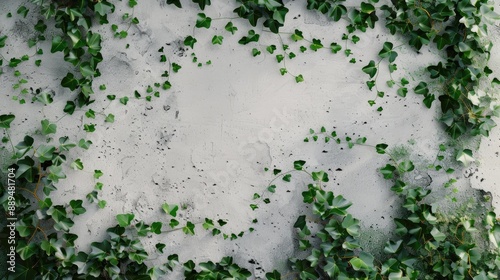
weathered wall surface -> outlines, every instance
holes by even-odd
[[[294,160],[305,159],[308,168],[327,170],[331,179],[328,188],[354,202],[353,214],[362,221],[366,245],[376,249],[383,240],[378,237],[392,229],[392,217],[397,214],[398,200],[390,191],[390,186],[376,170],[388,161],[368,147],[356,147],[350,150],[344,145],[302,142],[311,128],[318,130],[321,126],[337,131],[338,136],[367,137],[370,144],[387,143],[391,147],[402,146],[423,171],[412,180],[444,194],[441,184],[448,179],[424,169],[434,160],[439,143],[446,143],[448,139],[438,121],[436,103],[430,111],[422,105],[421,98],[410,92],[406,98],[399,97],[394,90],[381,86],[387,95],[372,108],[366,102],[377,95],[365,87],[366,76],[360,68],[375,57],[386,40],[404,44],[399,50],[397,78],[406,77],[413,85],[424,77],[423,68],[441,55],[424,47],[419,54],[405,46],[402,38],[392,36],[380,26],[375,30],[359,35],[361,42],[349,46],[358,62],[352,65],[343,54],[331,54],[328,49],[300,54],[299,45],[282,36],[298,56],[286,64],[290,72],[303,75],[306,81],[297,85],[291,76],[281,76],[274,56],[267,53],[264,47],[281,42],[275,34],[262,32],[260,43],[241,47],[237,42],[250,28],[244,20],[232,20],[239,29],[233,37],[223,29],[228,20],[215,20],[209,30],[193,29],[197,10],[191,3],[180,10],[161,1],[144,0],[132,11],[141,24],[131,26],[125,39],[114,38],[109,25],[98,28],[103,36],[103,61],[100,67],[102,76],[95,80],[94,85],[106,84],[105,92],[97,90],[94,107],[117,116],[114,124],[106,124],[97,119],[97,132],[84,132],[81,124],[90,122],[79,112],[58,121],[57,137],[66,135],[75,140],[86,138],[93,142],[91,150],[72,153],[74,159],[81,158],[86,170],[101,169],[105,175],[99,180],[104,183],[103,199],[109,202],[103,211],[92,205],[86,214],[76,218],[73,231],[79,234],[78,248],[86,251],[89,243],[104,237],[106,228],[114,224],[116,214],[134,212],[137,219],[147,222],[168,221],[160,206],[164,202],[187,205],[180,213],[181,217],[200,223],[204,217],[229,220],[224,230],[234,232],[246,231],[255,217],[259,220],[254,232],[234,241],[211,236],[199,226],[196,237],[187,237],[179,231],[144,239],[145,245],[155,259],[154,244],[159,241],[168,244],[168,253],[178,253],[181,259],[216,260],[225,255],[235,255],[237,260],[260,273],[285,264],[295,250],[293,224],[302,209],[301,193],[307,182],[301,174],[293,174],[291,184],[280,183],[270,203],[253,212],[249,206],[254,193],[261,193],[274,177],[263,168],[292,169]],[[42,44],[45,53],[41,67],[22,66],[31,87],[53,90],[55,103],[46,109],[39,103],[20,105],[11,100],[13,76],[8,67],[0,78],[2,88],[0,113],[16,113],[14,142],[20,141],[24,133],[35,129],[42,118],[59,119],[68,96],[74,94],[58,85],[71,66],[63,62],[61,53],[50,54],[50,45]],[[498,132],[482,143],[478,165],[457,173],[459,196],[467,197],[474,193],[469,186],[492,192],[494,205],[500,200],[497,187],[500,145]],[[308,38],[318,38],[325,42],[340,41],[345,26],[330,22],[296,2],[289,2],[289,21],[283,31],[288,33],[299,27]],[[0,31],[9,36],[8,53],[1,54],[7,58],[30,52],[24,44],[31,31],[25,26],[36,18],[19,19],[15,16],[9,19],[2,17]],[[53,201],[63,203],[76,198],[81,199],[92,190],[94,182],[90,173],[68,170],[68,179],[60,182]],[[161,75],[169,65],[159,62],[162,46],[169,60],[182,66],[179,72],[171,75],[172,88],[151,102],[133,98],[134,90],[144,93],[148,85],[163,81]],[[215,1],[204,13],[214,18],[232,16],[233,1]],[[124,3],[119,3],[109,22],[120,22],[122,13],[133,13]],[[18,1],[1,1],[1,15],[17,10]],[[195,35],[198,41],[194,51],[183,47],[182,40],[188,35]],[[106,100],[106,94],[131,97],[127,106]],[[216,34],[225,36],[222,46],[213,46],[210,39]],[[493,52],[493,65],[500,65],[500,54],[497,43]],[[201,63],[211,60],[211,65],[198,66],[191,62],[193,52]],[[250,51],[254,47],[262,51],[262,55],[253,58]],[[385,70],[378,78],[382,85],[389,77]],[[376,112],[377,106],[383,106],[383,112]],[[154,262],[164,261],[160,255]]]

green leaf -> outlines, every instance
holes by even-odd
[[[177,73],[182,67],[180,67],[182,66],[176,63],[172,63],[172,68],[173,72]]]
[[[165,213],[170,215],[174,217],[178,216],[177,215],[177,212],[179,208],[177,205],[169,205],[168,203],[164,203],[162,206],[162,208],[165,212]]]
[[[249,30],[248,32],[248,36],[244,36],[237,42],[240,44],[245,45],[251,42],[258,42],[260,37],[260,35],[255,33],[255,31],[253,30]]]
[[[52,160],[54,151],[55,151],[55,147],[53,146],[40,145],[36,150],[34,156],[38,158],[41,163]]]
[[[217,44],[222,45],[223,41],[223,36],[214,35],[214,37],[212,39],[212,44],[216,45]]]
[[[305,228],[306,226],[306,216],[304,215],[300,215],[302,216],[299,216],[295,223],[293,227],[296,228],[301,229],[301,230]]]
[[[428,108],[431,108],[432,104],[435,99],[435,95],[433,94],[427,94],[424,99],[423,101],[424,105]]]
[[[463,164],[467,166],[468,165],[472,162],[476,161],[475,160],[473,157],[472,151],[469,149],[465,149],[458,151],[458,152],[456,156],[456,160],[463,163]]]
[[[193,235],[196,233],[194,232],[195,226],[192,222],[188,221],[186,225],[186,226],[183,227],[182,230],[186,235]]]
[[[89,148],[92,143],[90,140],[81,139],[78,144],[79,147],[85,149],[85,150],[89,149]]]
[[[492,244],[497,248],[499,248],[500,246],[500,224],[497,223],[490,229],[489,234],[489,239]]]
[[[179,8],[182,8],[182,6],[180,2],[180,0],[167,0],[167,4],[173,4]]]
[[[121,104],[126,105],[127,105],[127,104],[129,100],[130,99],[126,96],[119,99],[119,100]]]
[[[25,240],[19,240],[17,245],[16,247],[16,251],[19,255],[22,260],[26,260],[32,256],[36,254],[38,247],[37,243],[34,242],[30,242],[28,245]]]
[[[126,227],[130,225],[132,220],[135,218],[134,214],[118,214],[116,217],[117,220],[120,227]]]
[[[57,127],[55,123],[50,123],[49,120],[45,120],[47,119],[43,120],[42,121],[42,134],[44,135],[53,134],[51,133],[56,133],[57,129]]]
[[[302,31],[301,31],[297,29],[295,29],[294,33],[291,35],[291,39],[295,41],[296,42],[304,39]]]
[[[397,168],[392,165],[388,164],[385,167],[380,169],[380,171],[385,179],[390,179],[394,178],[394,173],[396,169]]]
[[[406,97],[408,90],[406,87],[401,87],[397,90],[397,94],[402,97]]]
[[[303,166],[306,162],[303,160],[297,160],[299,161],[295,161],[294,164],[294,169],[297,170],[302,170],[303,168]]]
[[[238,29],[238,28],[234,26],[232,22],[231,21],[229,22],[225,25],[225,30],[226,30],[232,34],[234,35],[234,34]]]
[[[341,50],[342,49],[341,45],[338,44],[334,42],[335,43],[331,43],[330,48],[333,54],[334,52],[335,54]]]
[[[284,175],[282,179],[284,180],[282,181],[289,182],[291,181],[291,174],[287,174],[285,175]]]
[[[384,252],[388,254],[394,254],[398,252],[401,247],[402,241],[403,240],[400,240],[396,242],[389,240],[391,241],[387,241],[384,248]]]
[[[311,50],[316,51],[319,49],[323,48],[323,44],[322,46],[321,40],[317,39],[313,39],[311,44],[310,47]]]
[[[370,78],[373,78],[377,72],[377,66],[375,65],[375,61],[371,60],[368,65],[364,66],[361,70],[370,76]]]
[[[63,179],[67,176],[63,173],[62,168],[61,166],[51,166],[47,169],[49,169],[49,172],[48,179],[55,183],[56,183],[60,180],[58,179]]]
[[[96,179],[99,179],[102,175],[103,177],[103,172],[100,170],[94,170],[94,175],[92,176]]]
[[[172,228],[174,228],[179,225],[179,222],[175,219],[171,219],[169,223],[169,226]]]
[[[113,12],[114,10],[114,5],[111,4],[105,1],[98,1],[94,6],[94,11],[100,15],[101,16],[105,16],[108,14]]]
[[[436,241],[441,242],[445,240],[446,239],[446,235],[440,231],[435,227],[434,226],[430,233],[434,238]]]
[[[212,19],[209,17],[208,17],[203,13],[198,13],[197,18],[196,25],[194,25],[198,28],[202,28],[203,27],[208,29],[209,27],[210,29]]]
[[[252,51],[252,56],[255,57],[261,54],[261,51],[256,48],[253,48]]]
[[[71,209],[72,207],[72,211],[75,215],[79,215],[82,214],[86,212],[86,209],[82,206],[83,202],[82,200],[71,200],[70,203]]]
[[[70,167],[75,170],[83,170],[83,164],[80,159],[76,159],[73,163],[71,163]]]
[[[99,200],[98,205],[98,206],[100,209],[104,209],[106,207],[107,203],[107,201],[103,200]]]
[[[101,49],[101,35],[97,33],[93,33],[89,31],[89,32],[87,35],[86,41],[89,53],[94,56],[97,56]]]
[[[0,48],[3,48],[5,45],[6,41],[8,37],[5,35],[4,36],[0,36]]]
[[[420,94],[425,95],[429,93],[429,90],[427,86],[427,83],[423,82],[420,82],[414,89],[415,94]]]
[[[56,36],[52,38],[51,53],[53,53],[61,51],[61,52],[65,50],[67,47],[67,43],[63,38],[59,36]]]
[[[15,115],[9,114],[7,115],[3,114],[5,115],[0,115],[0,128],[2,128],[6,129],[10,128],[10,123],[15,119]]]
[[[45,105],[51,104],[53,101],[53,99],[51,95],[47,92],[44,92],[37,96],[37,100]]]
[[[205,221],[202,226],[205,230],[209,230],[214,228],[214,225],[213,220],[206,218],[205,217]]]
[[[359,225],[359,220],[353,218],[351,214],[347,214],[349,215],[345,216],[342,222],[342,226],[348,233],[350,235],[354,237],[359,237],[360,234],[359,233],[360,226]]]
[[[73,91],[74,90],[80,85],[79,81],[76,79],[72,73],[67,73],[67,74],[61,81],[61,86],[68,88]]]
[[[364,2],[361,2],[361,11],[364,13],[369,14],[375,11],[375,8],[372,4]]]
[[[384,42],[382,50],[378,53],[379,57],[384,58],[389,58],[389,62],[392,63],[393,63],[398,55],[398,53],[394,51],[393,50],[393,44],[390,42]],[[393,72],[392,70],[391,72]]]
[[[115,118],[115,116],[114,115],[110,113],[110,114],[107,115],[105,119],[105,122],[112,123],[114,122]]]
[[[318,171],[320,172],[313,172],[311,173],[312,177],[313,180],[316,181],[328,182],[329,180],[328,175],[327,173],[323,171]]]
[[[409,172],[414,170],[414,166],[412,162],[408,160],[401,162],[398,167],[398,170],[401,172]]]
[[[384,154],[387,152],[385,151],[388,146],[388,145],[384,143],[379,143],[381,144],[377,144],[375,148],[376,148],[376,152],[380,154]]]
[[[328,16],[335,21],[339,21],[343,15],[345,15],[347,12],[347,8],[343,5],[338,4],[334,6],[333,7],[330,11],[329,10]]]

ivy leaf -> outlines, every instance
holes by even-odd
[[[375,65],[375,61],[371,60],[368,65],[364,66],[361,70],[370,76],[370,78],[373,78],[377,72],[377,66]]]
[[[420,82],[414,89],[415,94],[418,94],[425,95],[429,93],[429,90],[427,86],[427,83],[423,82]]]
[[[281,275],[277,270],[273,270],[273,272],[270,272],[265,274],[266,280],[279,280],[281,279]]]
[[[303,35],[302,31],[301,31],[297,29],[296,28],[294,32],[291,36],[291,39],[295,41],[296,42],[304,39],[303,36]]]
[[[303,168],[303,166],[306,162],[303,160],[297,160],[299,161],[295,161],[294,164],[294,169],[297,170],[302,170]]]
[[[313,172],[311,173],[312,177],[313,180],[316,181],[328,182],[329,181],[328,174],[323,171],[318,171],[320,172]]]
[[[205,6],[212,4],[210,0],[191,0],[194,2],[192,3],[197,3],[202,11],[203,9],[204,11]]]
[[[386,166],[380,169],[380,171],[385,179],[390,179],[394,178],[394,173],[396,169],[393,165],[387,164]]]
[[[67,74],[61,81],[61,86],[68,88],[73,91],[74,90],[78,87],[80,83],[79,82],[74,76],[72,73],[67,73]]]
[[[186,225],[186,226],[183,227],[182,230],[186,235],[193,235],[196,233],[194,232],[195,226],[192,222],[188,221]]]
[[[194,48],[194,44],[198,41],[194,38],[195,37],[189,36],[187,37],[186,37],[184,41],[184,45],[189,46],[193,49]]]
[[[71,200],[70,203],[71,209],[72,207],[72,211],[75,215],[79,215],[82,214],[86,212],[86,209],[82,206],[83,202],[82,200]]]
[[[329,11],[328,16],[335,21],[339,21],[343,15],[344,15],[347,13],[347,9],[344,5],[338,4],[337,4]]]
[[[350,235],[354,237],[358,237],[360,235],[359,232],[360,227],[359,224],[359,220],[353,218],[351,214],[347,214],[349,215],[345,216],[342,222],[342,226],[348,233]]]
[[[180,2],[180,0],[167,0],[167,4],[173,4],[179,8],[182,8],[182,6]]]
[[[310,49],[314,50],[312,51],[317,51],[319,49],[323,48],[323,46],[321,42],[321,40],[317,39],[313,39],[311,45],[310,44]]]
[[[126,227],[130,225],[132,220],[135,218],[134,214],[118,214],[116,217],[117,220],[120,227]]]
[[[87,34],[86,43],[87,43],[88,51],[91,55],[96,56],[97,56],[99,52],[101,49],[101,35],[97,33],[93,33],[89,31],[89,34]]]
[[[53,146],[41,145],[36,149],[34,156],[38,158],[40,161],[42,163],[46,161],[52,160],[53,154],[55,150],[55,147]]]
[[[456,156],[456,160],[461,162],[466,166],[475,161],[474,157],[473,159],[473,154],[471,150],[469,149],[464,149],[460,151],[459,150]]]
[[[71,163],[70,167],[75,170],[82,170],[84,169],[83,164],[80,159],[76,159],[75,161]]]
[[[332,44],[331,42],[330,48],[333,54],[334,52],[335,54],[341,50],[342,49],[341,45],[338,44],[334,42]]]
[[[376,148],[376,152],[380,154],[384,154],[387,152],[385,151],[388,146],[388,145],[384,143],[379,143],[381,144],[377,144],[375,148]]]
[[[402,240],[395,242],[391,240],[387,241],[384,248],[384,252],[388,254],[393,254],[397,253],[400,248],[401,248]]]
[[[105,119],[105,122],[112,123],[114,122],[115,118],[115,116],[114,115],[110,113],[110,114],[107,115]]]
[[[56,36],[52,38],[51,53],[53,53],[61,51],[61,52],[65,50],[67,47],[67,43],[63,38],[59,36]]]
[[[412,162],[408,160],[401,162],[398,167],[398,170],[401,172],[409,172],[414,170],[414,166]]]
[[[113,12],[114,10],[114,5],[111,4],[105,1],[98,1],[94,6],[94,11],[100,15],[101,16],[105,16],[108,14]]]
[[[490,229],[489,234],[489,238],[491,243],[497,248],[499,248],[500,246],[500,224],[497,223]]]
[[[402,97],[406,97],[408,90],[406,87],[401,87],[397,90],[397,94]]]
[[[166,213],[174,217],[178,216],[177,215],[177,212],[179,208],[177,205],[169,205],[168,203],[164,203],[162,206],[162,208],[165,212]]]
[[[390,42],[384,42],[382,50],[378,53],[379,57],[383,58],[387,58],[388,56],[390,64],[391,63],[394,62],[397,56],[398,56],[397,52],[393,51],[393,44]]]
[[[244,36],[237,42],[240,44],[245,45],[251,42],[258,42],[260,37],[260,35],[255,33],[255,31],[253,30],[249,30],[248,32],[248,36]]]
[[[234,35],[235,33],[238,29],[238,28],[234,26],[232,22],[231,21],[229,22],[225,25],[225,30],[226,30],[232,34]]]
[[[62,168],[61,166],[51,166],[47,169],[49,169],[49,172],[48,179],[55,183],[56,183],[60,180],[58,179],[63,179],[67,176],[63,173]]]
[[[3,48],[5,45],[5,43],[8,37],[5,35],[4,36],[0,36],[0,48]]]
[[[295,223],[293,227],[296,228],[300,229],[301,230],[305,228],[306,226],[306,216],[304,215],[300,215],[302,216],[299,216]]]
[[[435,95],[433,94],[428,94],[426,95],[425,96],[425,97],[423,101],[424,105],[428,108],[431,108],[432,104],[435,99]]]
[[[212,39],[212,44],[215,44],[213,45],[217,44],[222,45],[223,41],[223,36],[214,35],[214,37]]]
[[[38,245],[34,242],[30,242],[28,245],[25,240],[19,240],[19,241],[16,247],[16,251],[19,255],[22,260],[26,260],[35,254],[38,250]]]
[[[212,19],[209,17],[208,17],[203,13],[199,13],[197,16],[196,26],[197,28],[201,28],[203,27],[208,29],[209,27],[210,29]]]
[[[10,128],[10,123],[15,119],[15,115],[9,114],[7,115],[0,115],[0,128],[2,128],[6,129]]]
[[[375,11],[375,8],[372,4],[364,2],[361,2],[361,11],[364,13],[369,14]]]

